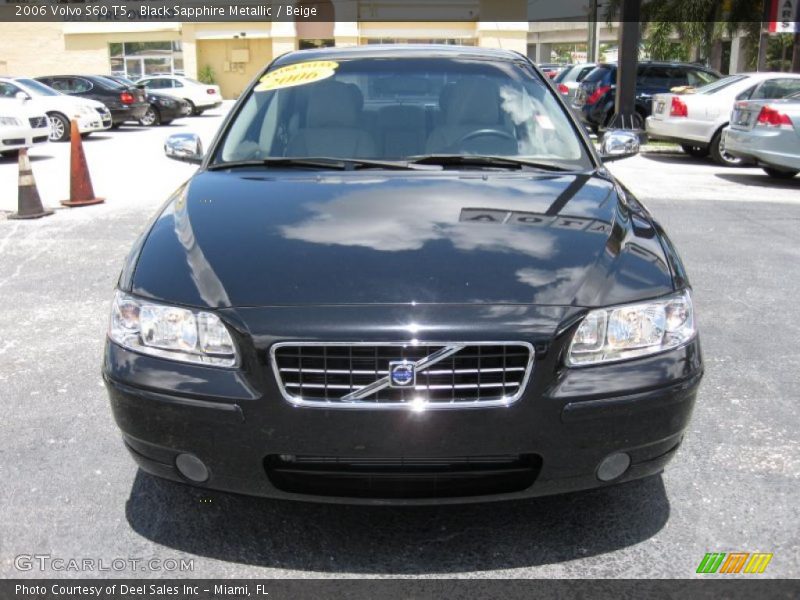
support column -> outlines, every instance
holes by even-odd
[[[271,24],[272,56],[273,60],[281,55],[296,49],[297,44],[295,22],[291,21],[286,22],[276,21]]]
[[[494,22],[478,21],[476,31],[479,47],[500,48],[515,51],[520,53],[526,56],[527,48],[528,22]]]
[[[198,69],[197,49],[196,40],[195,25],[190,23],[181,23],[181,45],[183,54],[184,70],[185,76],[190,78],[197,79]]]
[[[731,40],[731,52],[728,72],[732,75],[746,70],[747,60],[744,43],[744,36],[741,31],[736,31]]]
[[[623,0],[619,37],[619,56],[617,74],[615,105],[615,113],[607,129],[625,129],[642,132],[643,122],[635,110],[635,99],[640,37],[640,16],[641,0]]]
[[[598,11],[598,0],[591,0],[587,25],[588,34],[587,45],[587,62],[597,62],[599,55],[599,32]]]
[[[335,47],[346,47],[357,46],[359,42],[359,31],[358,22],[341,22],[337,21],[334,25],[334,31]]]
[[[536,64],[549,63],[552,61],[552,44],[548,43],[538,43],[536,47],[536,57],[535,62]]]

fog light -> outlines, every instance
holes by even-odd
[[[205,481],[209,478],[209,473],[207,468],[201,460],[195,456],[187,453],[182,453],[177,456],[175,461],[178,471],[186,478],[194,482],[200,483]]]
[[[616,479],[626,472],[630,465],[631,459],[627,453],[614,453],[605,458],[600,464],[597,470],[597,478],[601,481],[607,482]]]

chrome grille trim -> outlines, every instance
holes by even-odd
[[[424,391],[452,391],[452,400],[438,399],[427,401],[422,408],[426,410],[502,407],[509,406],[519,400],[526,388],[531,375],[535,354],[532,344],[517,341],[454,342],[279,342],[272,345],[269,351],[271,366],[279,389],[284,399],[295,406],[331,409],[406,410],[419,410],[419,405],[406,401],[375,399],[375,395],[391,393],[387,367],[378,368],[378,350],[391,347],[404,348],[431,348],[431,353],[418,360],[414,357],[417,374],[416,386],[407,389],[424,397]],[[512,356],[521,364],[527,351],[526,366],[509,366],[505,367],[467,368],[456,368],[456,359],[480,360],[480,349],[474,354],[475,347],[503,347],[502,356]],[[344,348],[350,347],[348,368],[304,368],[302,360],[308,359],[329,364],[328,348]],[[375,369],[353,368],[355,358],[365,360],[364,356],[353,356],[357,348],[362,351],[370,347],[375,349]],[[284,364],[279,366],[279,351],[283,348],[298,348],[298,353],[280,357]],[[452,384],[429,383],[434,377],[453,377]],[[321,354],[302,357],[303,348],[320,348]],[[324,390],[326,397],[315,397],[310,391],[304,398],[300,390]],[[426,369],[452,357],[450,368]],[[456,377],[476,375],[477,381],[466,383],[458,383]],[[330,358],[330,362],[348,360],[346,352]],[[355,383],[354,377],[373,378],[372,382]],[[496,392],[493,396],[480,397],[481,390]],[[317,376],[317,381],[303,381],[303,375]],[[473,352],[459,358],[458,352],[472,348]],[[495,381],[480,381],[482,375],[494,376]],[[484,354],[487,359],[497,359],[500,354]],[[327,380],[329,376],[339,377],[340,381],[332,383]],[[286,360],[297,360],[295,366],[285,366]],[[299,379],[299,381],[287,381],[285,377]],[[467,395],[459,398],[457,391]],[[470,393],[479,395],[469,398]]]

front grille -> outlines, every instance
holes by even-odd
[[[280,343],[272,347],[272,366],[284,397],[292,403],[335,408],[458,408],[468,406],[504,406],[512,403],[520,397],[530,374],[533,360],[533,350],[530,344],[520,342],[462,343],[429,344],[397,343],[363,344],[335,343]],[[414,365],[416,381],[408,387],[399,387],[390,380],[390,364],[403,361]]]
[[[2,142],[5,145],[24,145],[25,143],[25,139],[23,138],[12,138],[8,139],[3,139]]]
[[[43,116],[41,117],[35,117],[29,119],[30,126],[33,128],[39,128],[48,127],[49,123],[47,117]]]
[[[37,136],[32,138],[33,143],[37,144],[38,143],[43,143],[48,141],[49,137],[50,136]]]
[[[537,455],[516,455],[422,458],[368,458],[272,455],[265,459],[265,468],[270,482],[277,488],[287,492],[313,495],[358,498],[414,499],[450,497],[465,497],[517,492],[528,488],[535,482],[541,467],[541,458]]]

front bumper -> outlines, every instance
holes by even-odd
[[[29,148],[35,145],[48,142],[50,130],[48,126],[37,128],[32,128],[28,126],[19,126],[7,127],[0,127],[0,152],[14,151],[24,148]]]
[[[242,369],[229,370],[177,363],[130,352],[110,342],[106,344],[104,374],[113,412],[130,453],[143,470],[164,478],[187,482],[176,469],[176,456],[186,452],[201,459],[211,474],[201,487],[260,496],[314,501],[380,504],[416,504],[514,499],[582,490],[640,478],[660,472],[678,448],[691,415],[703,369],[699,341],[662,354],[625,363],[575,369],[563,369],[561,357],[569,331],[547,341],[528,338],[537,350],[534,370],[522,397],[508,407],[415,412],[408,410],[350,410],[296,407],[282,397],[267,360],[270,343],[287,337],[256,336],[252,353],[244,348]],[[445,472],[433,467],[410,471],[396,465],[402,460],[409,464],[435,460],[447,464],[457,457],[517,457],[517,462],[485,471],[468,466]],[[612,482],[600,482],[597,467],[609,454],[626,452],[632,461],[629,470]],[[312,466],[293,465],[291,460],[319,458]],[[369,464],[393,462],[395,468],[370,470]],[[346,464],[329,466],[336,458]],[[414,485],[425,489],[415,496]]]
[[[734,156],[754,161],[761,165],[792,170],[800,170],[800,138],[794,130],[761,127],[745,131],[728,128],[724,130],[724,144],[725,150]]]
[[[96,114],[90,115],[81,115],[78,119],[79,133],[88,133],[110,129],[112,121],[110,112],[100,113],[99,111],[95,111]]]

